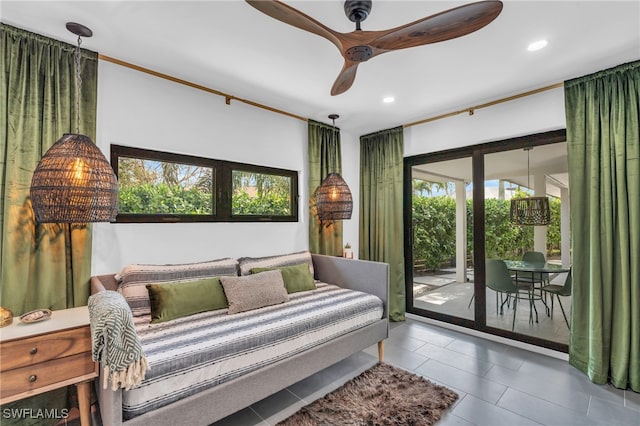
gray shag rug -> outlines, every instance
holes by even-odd
[[[304,407],[292,416],[279,423],[280,426],[297,426],[380,425],[399,426],[404,425],[421,426],[432,425],[440,419],[444,411],[457,400],[458,395],[450,389],[433,383],[418,375],[396,368],[384,363],[378,364],[324,397]]]

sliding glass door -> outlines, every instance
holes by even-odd
[[[405,269],[407,296],[407,312],[559,350],[568,350],[569,327],[563,318],[570,313],[570,296],[554,296],[553,315],[551,311],[551,293],[542,290],[543,285],[563,285],[571,263],[569,249],[568,183],[565,130],[550,132],[443,152],[405,158]],[[533,196],[549,197],[551,221],[547,226],[518,225],[511,222],[511,199]],[[526,252],[542,256],[542,266],[554,271],[541,273],[516,271],[513,262],[522,262]],[[505,281],[520,289],[516,305],[515,294],[495,287],[494,268],[487,259],[500,260],[504,266]]]
[[[472,228],[469,224],[471,201],[471,157],[461,158],[417,165],[411,168],[411,192],[412,226],[411,233],[412,249],[411,270],[412,274],[411,293],[411,300],[414,307],[436,313],[473,320],[474,316],[471,302],[473,295],[472,247],[468,243],[473,241]]]
[[[568,195],[568,180],[566,156],[566,142],[484,154],[484,206],[485,252],[486,258],[504,261],[512,280],[518,288],[518,303],[514,306],[514,298],[493,290],[487,273],[486,322],[487,326],[563,344],[569,343],[569,330],[562,313],[565,308],[568,315],[570,308],[570,296],[561,296],[560,304],[554,295],[554,311],[551,317],[551,294],[542,289],[548,285],[563,285],[568,273],[562,270],[561,265],[570,265],[568,246],[569,239],[568,214]],[[547,196],[550,210],[550,222],[546,225],[518,225],[511,222],[511,200]],[[533,269],[547,269],[553,272],[534,272],[527,270],[527,266]]]

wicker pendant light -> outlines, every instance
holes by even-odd
[[[115,220],[118,210],[118,183],[112,168],[102,153],[89,137],[81,134],[77,133],[65,134],[45,153],[35,170],[31,181],[30,196],[33,209],[38,223],[73,223],[106,222]],[[74,23],[67,23],[67,29],[78,36],[78,43],[76,51],[76,76],[77,80],[76,103],[76,125],[79,126],[79,98],[81,90],[80,61],[80,52],[81,36],[89,37],[93,34],[90,29],[82,25]]]
[[[351,192],[348,186],[342,177],[337,173],[330,173],[324,180],[316,192],[316,203],[318,216],[321,221],[339,220],[350,219],[352,214],[353,205]],[[333,130],[332,134],[335,138],[335,119],[339,117],[337,114],[332,114],[328,117],[333,120]]]
[[[513,225],[530,225],[537,226],[548,225],[550,222],[550,210],[548,197],[545,196],[541,197],[534,197],[512,198],[510,209],[510,219]],[[530,187],[529,178],[529,151],[533,148],[524,148],[527,152],[527,176],[528,182],[527,186]]]

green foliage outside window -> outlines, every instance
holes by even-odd
[[[121,157],[119,161],[119,212],[137,214],[206,215],[213,215],[214,205],[212,192],[213,184],[213,168],[168,162]]]
[[[115,145],[111,145],[111,163],[118,177],[119,189],[119,212],[115,222],[126,223],[201,222],[294,222],[298,220],[298,175],[296,171],[264,166],[226,161],[194,156]]]
[[[414,192],[412,208],[413,242],[413,265],[423,265],[424,269],[437,270],[444,263],[455,257],[456,251],[456,203],[455,198],[445,195],[430,196]],[[513,226],[510,221],[510,201],[501,199],[485,199],[485,234],[486,256],[490,258],[519,259],[525,251],[533,250],[533,226]],[[547,226],[547,258],[557,256],[560,252],[560,200],[550,196],[551,224]],[[467,253],[473,253],[473,200],[467,200]]]
[[[209,215],[213,213],[213,204],[211,192],[204,192],[198,188],[194,187],[186,189],[177,185],[169,185],[164,183],[156,184],[145,183],[140,185],[126,186],[121,185],[119,197],[120,201],[119,212],[142,214],[204,214]]]
[[[232,215],[276,215],[285,216],[291,214],[291,202],[290,198],[291,188],[291,179],[287,177],[275,175],[234,170],[232,173],[233,186],[232,205]]]
[[[232,199],[232,211],[234,215],[290,215],[290,201],[288,195],[276,194],[265,194],[260,197],[253,197],[244,191],[234,195]]]

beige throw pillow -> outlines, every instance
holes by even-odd
[[[289,298],[283,281],[282,274],[278,269],[240,277],[219,277],[228,301],[228,313],[231,314],[237,313],[286,302]]]

